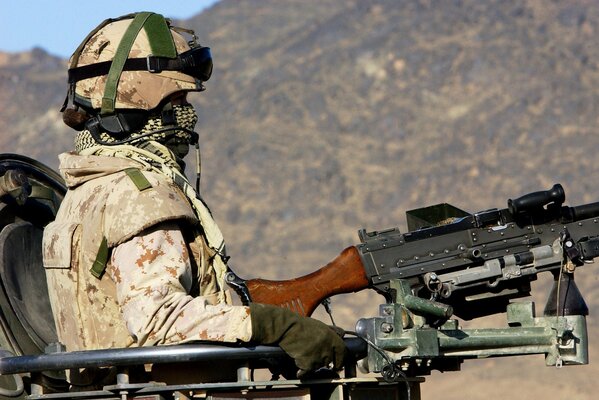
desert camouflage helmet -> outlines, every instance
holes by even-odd
[[[193,31],[172,27],[169,21],[159,14],[146,12],[127,15],[119,18],[106,20],[87,36],[70,59],[69,78],[70,89],[65,103],[70,102],[89,111],[99,111],[103,115],[109,115],[120,109],[152,110],[158,106],[163,99],[176,92],[183,91],[203,91],[202,82],[209,79],[212,69],[212,61],[209,48],[197,45]],[[180,32],[191,34],[194,38],[188,43]]]

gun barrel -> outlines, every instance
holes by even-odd
[[[577,221],[589,218],[599,217],[599,201],[594,203],[586,204],[578,206],[572,207],[570,209],[571,214],[574,221]]]

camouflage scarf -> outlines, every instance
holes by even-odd
[[[176,130],[152,133],[161,130],[165,127],[160,116],[156,116],[148,119],[145,125],[138,131],[132,133],[127,137],[128,143],[134,146],[138,146],[148,141],[156,141],[165,144],[168,140],[168,145],[174,146],[182,144],[189,144],[192,140],[191,134],[184,130]],[[177,126],[193,131],[197,122],[198,118],[193,105],[174,105],[173,110]],[[75,138],[75,150],[79,153],[83,150],[100,144],[94,139],[89,130],[85,130],[78,132]],[[100,139],[108,145],[118,140],[103,131],[100,135]]]

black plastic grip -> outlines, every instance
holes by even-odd
[[[514,215],[528,211],[541,209],[543,207],[548,204],[553,203],[557,206],[559,206],[565,202],[565,192],[563,188],[560,184],[555,184],[550,190],[534,192],[515,199],[508,199],[508,210]]]

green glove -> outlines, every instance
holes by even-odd
[[[342,369],[346,350],[344,342],[338,334],[325,324],[315,319],[300,316],[290,310],[270,305],[251,303],[250,312],[252,327],[252,341],[262,344],[269,345],[277,344],[290,356],[294,359],[296,365],[299,369],[298,378],[306,373],[322,367],[327,367],[332,363],[334,369]]]

